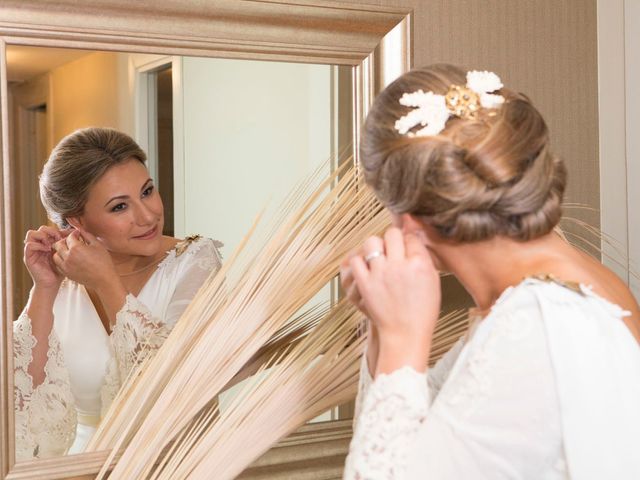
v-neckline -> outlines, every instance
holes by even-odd
[[[86,299],[92,308],[94,315],[102,328],[103,331],[107,337],[111,337],[113,330],[117,321],[117,318],[110,330],[107,330],[99,311],[86,287],[82,284],[78,284],[82,289]],[[145,291],[147,287],[156,274],[161,270],[161,267],[165,262],[169,256],[170,252],[174,250],[175,246],[167,252],[167,255],[159,261],[152,273],[147,279],[135,296],[133,293],[128,292],[125,298],[125,303],[126,305],[128,295],[132,295],[137,298],[141,296]],[[99,296],[95,300],[100,301]]]
[[[199,235],[191,235],[180,241],[176,242],[172,248],[166,251],[166,255],[158,263],[152,273],[142,286],[139,292],[135,296],[136,298],[140,297],[156,274],[158,274],[168,262],[170,258],[174,258],[181,255],[186,252],[190,245],[198,240],[202,237]],[[86,287],[82,284],[78,284],[82,289],[86,299],[92,308],[93,312],[106,336],[110,338],[113,331],[113,327],[110,333],[105,326],[99,313]],[[127,293],[125,300],[126,305],[128,295],[134,295],[131,293]],[[113,326],[114,328],[116,323],[115,322]]]

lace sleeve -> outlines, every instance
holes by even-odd
[[[15,371],[14,394],[15,416],[16,457],[18,461],[34,458],[43,458],[64,455],[73,442],[76,430],[77,416],[71,391],[69,379],[59,341],[53,328],[48,338],[49,347],[45,367],[45,380],[34,389],[32,379],[27,370],[32,360],[32,350],[36,343],[36,338],[32,335],[31,320],[24,312],[14,324],[14,337],[13,342]]]
[[[214,242],[206,239],[201,239],[182,255],[188,255],[180,265],[176,263],[175,252],[163,268],[174,268],[180,279],[168,305],[164,318],[155,318],[149,308],[133,295],[127,295],[125,303],[116,316],[116,323],[112,331],[111,340],[114,356],[109,365],[101,395],[103,417],[129,373],[147,357],[154,354],[162,345],[177,321],[211,272],[219,269],[221,265],[221,258]]]
[[[435,398],[440,390],[460,353],[464,345],[463,338],[460,338],[442,357],[432,368],[428,369],[426,379],[430,394],[431,399]],[[373,381],[367,361],[366,349],[362,357],[361,362],[359,380],[359,386],[355,404],[354,423],[362,409],[362,404],[371,384]]]
[[[388,375],[379,375],[371,385],[362,406],[362,412],[358,419],[349,454],[346,461],[344,476],[344,480],[387,480],[405,478],[404,473],[406,462],[405,457],[421,425],[426,418],[430,402],[425,375],[409,367],[404,367]]]

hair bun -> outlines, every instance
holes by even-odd
[[[459,241],[471,242],[502,235],[521,240],[528,240],[549,233],[560,220],[562,200],[566,183],[566,170],[562,161],[550,152],[548,130],[543,118],[527,98],[503,88],[499,91],[506,101],[498,110],[483,113],[482,108],[475,118],[450,118],[442,132],[435,136],[412,137],[400,134],[394,127],[396,120],[406,114],[406,108],[397,101],[404,93],[421,90],[441,94],[466,79],[463,71],[450,65],[435,65],[410,71],[392,83],[377,97],[364,125],[361,146],[361,161],[366,179],[386,206],[396,213],[410,213],[424,217],[444,236]]]

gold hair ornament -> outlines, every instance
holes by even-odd
[[[467,82],[466,86],[451,85],[445,96],[421,90],[411,93],[404,93],[398,102],[402,105],[415,108],[395,122],[395,129],[401,134],[411,136],[431,136],[439,134],[445,127],[447,121],[451,115],[466,119],[474,119],[481,108],[492,109],[499,108],[504,102],[504,97],[494,93],[503,87],[501,80],[495,73],[486,71],[471,71],[466,74]],[[421,129],[416,132],[409,131],[417,125],[422,125]]]

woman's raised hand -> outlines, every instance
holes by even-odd
[[[117,278],[117,273],[109,252],[95,236],[84,230],[74,229],[68,236],[55,243],[53,247],[55,251],[53,261],[60,272],[70,279],[92,289],[97,289],[100,284],[113,278]]]
[[[24,242],[24,255],[23,260],[28,271],[36,287],[57,291],[64,277],[62,273],[57,269],[53,260],[53,255],[52,246],[59,241],[63,241],[71,233],[71,229],[60,230],[51,226],[42,226],[35,230],[29,230],[26,235]]]
[[[388,373],[404,366],[411,366],[419,371],[425,371],[431,348],[431,340],[440,309],[441,297],[439,273],[434,266],[430,254],[418,237],[412,234],[403,234],[399,228],[391,228],[385,233],[384,238],[372,237],[365,242],[361,255],[353,255],[349,260],[354,285],[349,288],[357,290],[359,308],[365,312],[378,330],[379,348],[376,373]],[[356,297],[352,295],[348,297],[353,301]]]

